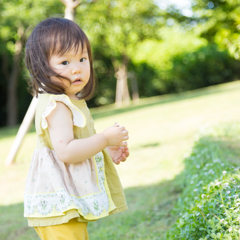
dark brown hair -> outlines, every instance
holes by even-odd
[[[51,81],[51,77],[54,76],[70,81],[71,80],[57,73],[50,67],[49,63],[50,57],[54,54],[61,55],[73,49],[77,52],[79,48],[83,49],[85,47],[87,48],[90,64],[90,78],[87,84],[81,92],[80,98],[88,100],[93,96],[95,88],[95,80],[93,68],[91,47],[88,38],[79,26],[71,20],[60,18],[50,18],[43,21],[36,26],[27,41],[26,45],[25,60],[26,66],[30,74],[32,91],[33,95],[37,95],[45,92],[55,94],[61,94],[65,93],[64,86],[63,84]]]

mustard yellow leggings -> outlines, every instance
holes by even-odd
[[[87,229],[87,223],[79,222],[75,219],[71,219],[68,223],[63,223],[65,224],[51,226],[41,227],[34,227],[41,240],[89,240]]]

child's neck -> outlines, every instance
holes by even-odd
[[[74,95],[66,95],[71,99],[76,100],[80,100],[79,99],[76,95],[77,94],[72,94]]]

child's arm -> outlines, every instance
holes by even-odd
[[[73,124],[72,115],[69,109],[62,102],[58,102],[56,107],[47,118],[49,132],[53,147],[57,155],[60,160],[66,163],[75,163],[80,162],[89,158],[101,151],[108,146],[119,146],[126,147],[127,143],[122,141],[128,140],[128,133],[123,126],[113,126],[106,129],[103,132],[87,138],[81,139],[74,139],[73,128]]]

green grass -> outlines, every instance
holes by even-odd
[[[95,122],[95,126],[98,132],[117,122],[125,126],[129,130],[130,138],[129,142],[130,154],[128,161],[117,166],[118,171],[124,187],[129,207],[128,211],[89,224],[90,240],[103,239],[162,239],[166,232],[176,220],[170,213],[180,193],[176,190],[176,177],[184,168],[183,160],[186,152],[193,147],[195,136],[201,126],[208,124],[213,125],[228,122],[237,122],[240,118],[239,104],[240,88],[240,81],[230,83],[189,92],[143,99],[136,105],[132,105],[119,108],[112,106],[91,109]],[[0,129],[0,184],[1,188],[0,195],[0,240],[24,240],[29,239],[34,240],[38,238],[32,229],[26,227],[26,220],[22,217],[23,205],[22,206],[24,186],[31,156],[36,144],[36,136],[34,131],[29,132],[24,141],[14,164],[10,167],[5,167],[4,162],[15,136],[17,128],[9,129]]]

